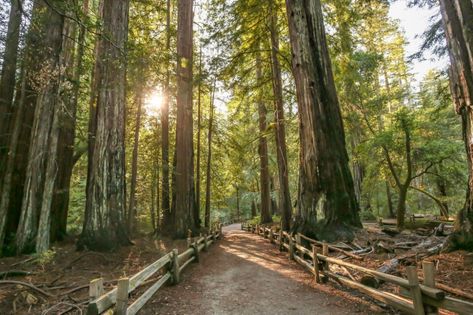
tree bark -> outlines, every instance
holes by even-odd
[[[388,207],[389,217],[391,218],[395,218],[396,216],[394,212],[394,208],[392,199],[392,195],[390,185],[388,181],[385,182],[386,188],[386,195]]]
[[[435,181],[440,196],[444,198],[448,197],[447,190],[447,183],[443,178],[438,176]],[[440,215],[447,219],[449,218],[449,208],[448,203],[444,200],[439,200],[441,204],[441,207],[439,204],[440,211]]]
[[[97,90],[95,138],[92,158],[89,157],[89,184],[87,188],[87,198],[84,224],[78,247],[96,250],[109,250],[118,246],[130,244],[124,218],[125,206],[125,145],[124,141],[125,123],[125,100],[126,64],[125,47],[127,39],[129,0],[103,0],[100,15],[102,19],[103,27],[102,34],[108,35],[100,37],[97,48],[96,70]]]
[[[455,103],[456,111],[462,118],[463,134],[467,156],[469,177],[465,204],[462,210],[458,214],[455,225],[454,232],[449,238],[449,249],[462,248],[473,249],[473,139],[473,113],[472,109],[473,101],[473,36],[472,32],[473,26],[473,4],[471,1],[449,0],[440,0],[441,13],[446,35],[451,64],[450,74],[451,88]]]
[[[198,117],[197,126],[197,148],[196,171],[196,183],[195,187],[196,191],[195,196],[196,194],[196,199],[194,211],[194,220],[198,229],[200,226],[200,194],[201,174],[200,170],[201,160],[201,107],[202,73],[202,52],[200,49],[199,58],[199,66],[198,89],[198,109],[197,113]]]
[[[151,192],[151,203],[150,212],[151,222],[153,230],[153,234],[155,234],[157,230],[156,211],[156,205],[160,206],[159,205],[159,203],[156,203],[156,195],[157,191],[156,187],[158,187],[157,175],[158,169],[155,161],[153,164],[152,179],[150,188]]]
[[[173,216],[171,212],[170,201],[169,170],[169,117],[170,95],[170,61],[168,56],[166,60],[166,78],[164,84],[165,100],[163,103],[161,111],[161,136],[162,140],[161,144],[162,156],[162,204],[161,206],[163,217],[161,230],[166,234],[170,234],[170,228],[172,225],[172,218]],[[171,31],[170,27],[171,11],[171,0],[167,0],[166,27],[166,51],[170,52],[170,45]]]
[[[240,212],[240,199],[239,188],[240,187],[236,186],[236,204],[237,216],[237,220],[239,221],[241,217]]]
[[[40,13],[45,27],[41,29],[44,53],[44,58],[42,62],[41,80],[37,86],[37,102],[35,110],[28,159],[28,165],[25,179],[21,212],[15,243],[17,253],[33,251],[36,242],[36,252],[42,252],[48,249],[50,240],[51,207],[57,175],[57,162],[59,131],[59,125],[62,114],[62,105],[58,96],[61,78],[60,61],[62,42],[62,33],[64,21],[64,17],[48,6],[44,6]],[[58,8],[59,3],[55,1],[50,4]]]
[[[258,150],[260,162],[260,178],[261,186],[260,184],[261,204],[261,223],[268,223],[272,222],[272,219],[270,211],[271,207],[270,186],[268,159],[268,148],[266,135],[267,127],[266,121],[267,115],[267,111],[263,101],[262,90],[261,92],[263,79],[262,72],[262,63],[260,54],[257,51],[256,58],[256,81],[260,90],[257,97],[257,103],[259,122],[259,143]]]
[[[11,139],[9,149],[7,165],[11,166],[9,170],[10,174],[6,176],[2,190],[2,202],[0,212],[0,220],[6,220],[0,223],[0,239],[4,237],[5,243],[3,247],[9,249],[12,253],[14,250],[17,230],[20,219],[28,160],[29,149],[34,118],[39,88],[42,82],[40,74],[44,63],[48,56],[44,54],[48,50],[44,48],[44,29],[46,22],[43,17],[44,11],[44,4],[40,1],[34,1],[31,16],[31,22],[26,37],[26,43],[22,59],[22,64],[21,79],[19,80],[15,100],[14,126],[12,128],[12,136],[16,139]],[[7,213],[6,218],[2,213]]]
[[[193,54],[193,0],[178,0],[178,11],[177,62],[177,100],[176,145],[176,201],[174,227],[174,238],[184,238],[188,235],[188,230],[195,230],[195,224],[193,214],[195,202],[194,197],[193,135],[192,105],[192,84],[193,78],[192,74]]]
[[[77,39],[77,51],[75,51],[75,35],[77,26],[73,20],[66,20],[64,32],[64,44],[63,51],[65,55],[69,51],[68,58],[64,58],[64,64],[67,70],[67,75],[66,82],[62,82],[67,93],[64,101],[65,111],[60,124],[58,164],[59,168],[52,208],[51,241],[63,240],[67,233],[67,219],[69,207],[70,184],[73,168],[76,162],[77,157],[74,156],[74,147],[76,124],[76,117],[80,88],[80,82],[81,78],[84,73],[83,64],[85,45],[86,28],[85,24],[80,25],[79,32]],[[82,10],[85,17],[89,11],[89,0],[84,0]],[[68,82],[72,83],[72,87],[68,88]]]
[[[270,20],[271,41],[272,76],[275,111],[276,133],[276,144],[279,180],[279,205],[282,218],[282,228],[287,231],[290,229],[290,225],[292,213],[292,209],[288,177],[289,175],[287,159],[286,137],[284,112],[283,91],[281,73],[281,68],[278,57],[279,51],[279,32],[277,15],[274,0],[271,3],[271,22]]]
[[[17,197],[21,195],[15,192],[14,188],[20,188],[18,181],[14,181],[16,177],[24,178],[24,167],[20,168],[21,172],[15,173],[16,162],[23,162],[21,158],[17,160],[17,154],[21,156],[18,146],[20,140],[21,131],[24,130],[22,124],[25,116],[26,118],[25,108],[25,95],[26,77],[24,73],[24,67],[22,67],[21,76],[21,83],[18,95],[20,96],[17,106],[14,123],[13,124],[11,140],[9,146],[9,151],[3,184],[3,189],[1,190],[0,207],[0,256],[4,253],[3,249],[9,246],[11,239],[10,237],[5,243],[5,236],[16,232],[19,220],[20,212],[16,206],[15,208],[15,199],[20,201],[20,208],[21,206],[21,198]],[[20,166],[24,166],[24,161]],[[14,202],[10,202],[12,198]]]
[[[130,189],[129,205],[127,215],[128,213],[128,230],[129,234],[135,233],[136,223],[136,186],[137,182],[138,162],[139,137],[141,125],[142,105],[143,101],[142,96],[142,91],[138,91],[139,95],[137,97],[137,104],[138,106],[136,115],[135,126],[134,144],[133,149],[132,157]]]
[[[10,0],[10,10],[8,26],[5,43],[2,67],[0,78],[0,192],[2,189],[3,176],[8,157],[8,147],[11,136],[10,129],[13,116],[13,99],[15,88],[15,80],[17,65],[18,49],[22,16],[20,8],[20,0]]]
[[[209,119],[208,140],[207,138],[208,146],[208,151],[206,167],[206,199],[205,206],[204,225],[207,230],[210,226],[210,221],[211,199],[211,172],[212,150],[212,134],[214,114],[214,108],[215,86],[215,80],[212,89],[212,95],[210,103],[209,115]]]
[[[316,235],[327,240],[352,237],[351,227],[361,227],[358,211],[359,209],[355,194],[352,176],[350,172],[348,155],[346,150],[345,137],[338,99],[336,92],[326,40],[320,0],[286,0],[287,12],[292,52],[292,68],[295,79],[300,121],[300,164],[297,230],[308,234]],[[319,228],[315,228],[317,209],[323,212],[325,217]]]

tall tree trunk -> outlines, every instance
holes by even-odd
[[[471,31],[473,28],[473,4],[471,1],[449,0],[440,0],[441,12],[446,35],[451,63],[450,77],[452,94],[454,98],[457,113],[462,116],[463,134],[467,156],[469,177],[465,204],[463,209],[459,212],[456,220],[454,232],[450,237],[449,245],[450,249],[459,248],[473,249],[473,135],[473,113],[472,109],[473,101],[473,36]]]
[[[71,20],[66,20],[64,34],[64,45],[63,50],[65,55],[69,52],[69,57],[64,60],[65,67],[68,69],[67,76],[64,88],[70,96],[64,100],[65,111],[60,124],[58,164],[60,168],[58,171],[58,175],[52,207],[52,216],[51,237],[52,241],[61,240],[65,237],[66,233],[69,204],[70,186],[72,171],[75,164],[74,151],[77,106],[78,106],[81,78],[84,73],[83,64],[85,45],[86,25],[82,24],[79,29],[79,33],[77,39],[77,51],[74,55],[75,43],[75,34],[76,24]],[[89,0],[83,2],[82,14],[86,17],[89,10]],[[68,81],[72,83],[72,88],[68,89],[67,86]]]
[[[404,227],[406,210],[407,194],[412,181],[414,177],[413,174],[413,164],[412,153],[411,136],[410,127],[406,119],[402,118],[400,122],[401,128],[405,135],[405,155],[407,168],[406,175],[404,182],[402,184],[399,175],[395,174],[393,165],[389,158],[390,168],[392,171],[396,181],[399,192],[398,204],[396,212],[397,220],[397,225],[398,229],[403,229]]]
[[[283,93],[281,73],[281,69],[278,56],[279,52],[279,32],[277,16],[274,0],[271,3],[271,21],[270,25],[271,35],[271,48],[272,70],[273,93],[275,98],[274,104],[275,108],[276,136],[276,144],[279,181],[279,205],[282,218],[282,228],[287,231],[290,229],[290,225],[292,213],[292,208],[289,188],[287,155],[284,110]]]
[[[253,198],[251,205],[251,214],[252,218],[256,217],[257,213],[257,208],[255,200]]]
[[[240,213],[240,199],[239,188],[240,187],[236,186],[236,204],[237,216],[237,220],[239,221],[241,216]]]
[[[270,176],[270,187],[271,205],[271,213],[272,215],[276,214],[280,214],[280,212],[278,208],[278,205],[275,198],[273,196],[272,192],[275,191],[274,177],[272,176]]]
[[[156,205],[159,205],[159,203],[156,203],[156,194],[157,190],[156,187],[158,186],[157,175],[158,169],[155,161],[153,161],[152,179],[150,187],[151,193],[151,202],[150,213],[151,221],[153,232],[153,234],[155,234],[157,230],[156,211]]]
[[[98,95],[100,79],[100,63],[98,63],[100,43],[100,38],[97,38],[94,43],[94,49],[95,63],[91,74],[92,79],[90,91],[88,124],[87,145],[87,159],[88,163],[87,167],[87,171],[86,192],[92,189],[93,181],[93,170],[91,161],[94,159],[94,153],[96,133],[97,123],[97,105],[99,97]],[[86,209],[92,209],[93,198],[86,198]],[[101,28],[101,22],[98,18],[95,24],[95,31],[100,34]],[[103,11],[103,0],[99,0],[98,5],[99,6],[98,11],[101,15]]]
[[[409,186],[405,187],[405,186],[399,188],[399,194],[398,198],[396,211],[397,225],[398,228],[401,229],[404,227],[405,216],[406,212],[406,207],[407,195],[409,187]]]
[[[202,79],[202,52],[200,48],[199,59],[199,66],[198,89],[198,106],[197,137],[197,148],[196,171],[196,183],[195,187],[196,191],[196,201],[194,211],[194,220],[197,228],[201,227],[200,226],[200,195],[201,173],[200,169],[201,161],[201,101]]]
[[[136,115],[135,126],[134,144],[132,156],[132,164],[130,188],[129,206],[127,211],[128,217],[128,232],[131,234],[135,232],[136,226],[136,186],[137,182],[138,162],[139,137],[141,124],[142,106],[143,101],[142,96],[142,91],[138,91],[139,95],[137,97],[137,104],[138,106]]]
[[[17,154],[21,156],[21,152],[18,146],[20,142],[21,131],[25,129],[22,123],[26,116],[25,110],[25,95],[26,77],[24,73],[24,65],[21,71],[21,84],[18,93],[20,96],[18,101],[14,120],[13,124],[11,140],[9,146],[9,151],[3,184],[3,190],[1,190],[0,207],[0,256],[4,253],[3,249],[9,246],[4,247],[5,242],[9,245],[10,239],[4,242],[5,238],[9,234],[15,233],[19,222],[20,212],[14,203],[15,199],[20,201],[20,208],[21,206],[21,198],[18,198],[19,194],[15,192],[15,188],[23,187],[15,178],[23,179],[25,169],[23,159],[21,158],[17,160]],[[24,166],[15,174],[15,166],[17,165]],[[24,133],[27,134],[29,140],[29,133]],[[15,164],[17,161],[22,163]],[[12,198],[14,202],[10,202]]]
[[[84,224],[78,247],[99,250],[108,250],[117,246],[129,244],[124,217],[125,207],[125,145],[124,141],[125,123],[125,97],[126,65],[125,46],[127,39],[129,0],[103,0],[100,16],[103,24],[102,34],[107,34],[99,39],[97,50],[97,71],[96,76],[98,80],[97,91],[95,138],[92,159],[89,159],[90,175],[90,183],[87,189],[87,198]]]
[[[157,229],[161,226],[159,206],[160,204],[160,193],[161,193],[159,184],[160,182],[160,171],[159,167],[156,166],[156,188],[155,186],[156,192],[156,235],[157,233]]]
[[[389,182],[387,181],[385,182],[386,188],[386,193],[387,201],[389,216],[391,218],[395,218],[396,216],[394,212],[394,208],[392,198],[391,188]]]
[[[193,137],[192,102],[192,85],[193,77],[192,73],[193,57],[193,0],[178,0],[178,21],[177,54],[178,59],[177,66],[177,111],[176,134],[176,200],[174,227],[174,237],[179,238],[186,238],[189,229],[195,231],[195,225],[193,214],[195,202],[194,197]]]
[[[170,95],[170,56],[167,56],[166,63],[166,78],[164,84],[165,100],[161,109],[161,123],[162,127],[161,132],[162,168],[162,203],[161,207],[163,215],[162,225],[161,229],[164,233],[169,234],[171,233],[170,229],[172,225],[172,218],[173,216],[171,212],[170,201],[169,172],[169,117]],[[171,31],[170,27],[171,11],[171,0],[167,0],[166,27],[166,51],[170,53],[170,45]]]
[[[20,28],[22,17],[20,6],[20,0],[11,0],[10,3],[11,4],[9,18],[8,27],[6,36],[0,80],[0,192],[2,189],[3,176],[8,157],[8,146],[11,136],[10,129],[13,116],[13,99],[15,88],[15,79],[17,64],[18,49],[20,32]]]
[[[6,246],[3,247],[13,249],[18,226],[20,220],[26,174],[28,163],[28,157],[33,123],[38,95],[39,80],[43,65],[46,58],[43,38],[46,21],[43,17],[43,13],[44,4],[40,1],[34,1],[31,16],[31,20],[28,32],[26,36],[26,43],[22,59],[22,67],[21,78],[14,102],[15,102],[15,124],[12,129],[12,137],[16,138],[11,140],[7,164],[10,165],[9,175],[6,175],[5,182],[2,192],[2,201],[0,211],[0,218],[6,220],[3,224],[0,220],[0,241],[4,237]],[[7,213],[6,217],[1,213]]]
[[[320,0],[286,0],[290,37],[293,57],[292,65],[296,86],[299,110],[301,146],[300,155],[300,169],[298,211],[299,220],[297,230],[311,234],[316,234],[320,237],[329,240],[352,237],[351,227],[361,227],[358,211],[359,209],[355,194],[352,176],[350,172],[348,156],[346,149],[345,138],[339,103],[336,92],[326,40]],[[317,208],[324,213],[325,218],[320,230],[315,227]]]
[[[44,6],[40,14],[45,26],[40,30],[43,34],[44,56],[42,67],[42,72],[45,77],[37,88],[38,94],[32,129],[32,134],[28,157],[28,164],[24,187],[21,215],[17,232],[15,245],[18,253],[33,251],[36,241],[36,252],[42,252],[49,249],[51,216],[51,207],[57,175],[57,163],[59,128],[62,106],[59,99],[59,84],[61,79],[60,66],[60,59],[62,43],[62,33],[64,20],[63,16],[48,6]],[[59,2],[53,1],[51,5],[58,7]]]
[[[439,194],[442,198],[446,198],[448,196],[447,191],[447,183],[443,178],[439,177],[437,177],[435,181]],[[440,215],[448,220],[449,216],[449,207],[447,202],[443,199],[444,200],[440,200],[442,206],[440,208],[441,212]]]
[[[262,87],[263,76],[262,75],[262,63],[260,53],[257,51],[256,60],[256,79],[259,89],[257,98],[257,103],[259,122],[259,143],[258,150],[260,162],[260,181],[261,183],[260,187],[261,201],[261,223],[269,223],[273,221],[270,213],[271,205],[270,188],[268,152],[268,148],[266,135],[267,123],[266,125],[267,111],[263,102]]]
[[[206,167],[206,195],[204,221],[204,225],[207,230],[210,226],[210,219],[211,197],[211,171],[212,149],[212,135],[214,114],[214,110],[215,84],[215,79],[214,81],[212,90],[212,94],[210,102],[210,107],[209,111],[210,113],[209,119],[208,140],[207,138],[208,146],[208,151]]]

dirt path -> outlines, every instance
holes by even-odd
[[[183,272],[181,284],[175,286],[167,287],[157,293],[140,314],[253,314],[344,314],[365,313],[370,314],[381,313],[381,310],[360,298],[353,297],[337,290],[329,285],[317,285],[311,276],[294,262],[287,260],[287,253],[280,253],[277,248],[259,236],[239,230],[240,225],[232,225],[224,229],[225,238],[210,248],[208,253],[202,253],[200,263],[191,265],[188,269]]]

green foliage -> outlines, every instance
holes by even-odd
[[[47,265],[51,263],[55,259],[56,253],[54,249],[51,249],[44,252],[37,254],[34,255],[34,260],[41,268],[44,271]]]
[[[410,133],[414,176],[412,184],[447,203],[453,215],[462,205],[466,181],[464,152],[459,121],[452,108],[447,76],[438,70],[429,73],[418,89],[410,73],[410,65],[404,50],[406,42],[398,21],[389,18],[389,1],[336,0],[322,2],[337,91],[342,109],[348,151],[355,180],[360,189],[360,215],[365,221],[388,215],[387,186],[391,191],[394,208],[399,198],[395,178],[387,163],[386,150],[392,160],[395,172],[404,180],[407,173],[406,130]],[[211,222],[227,222],[238,217],[253,224],[259,223],[259,213],[252,219],[252,203],[259,204],[259,182],[258,137],[267,137],[269,149],[269,168],[274,184],[270,195],[278,201],[278,187],[272,87],[268,22],[269,2],[254,0],[204,0],[196,8],[196,26],[194,62],[194,152],[196,152],[198,87],[201,86],[201,164],[194,166],[201,171],[201,198],[199,203],[202,217],[205,203],[205,179],[209,117],[209,105],[214,94],[217,108],[213,132],[211,175]],[[154,91],[162,89],[170,62],[171,83],[170,104],[170,159],[172,164],[175,141],[175,73],[177,16],[174,0],[171,17],[171,51],[165,51],[166,0],[146,0],[131,3],[129,36],[126,149],[127,180],[129,184],[138,101]],[[151,232],[151,210],[160,208],[158,197],[161,190],[161,119],[160,114],[147,109],[143,111],[138,156],[138,186],[136,191],[139,227],[142,232]],[[299,162],[299,126],[291,68],[291,57],[284,0],[276,0],[280,46],[279,56],[282,68],[288,154],[289,180],[292,201],[297,201]],[[81,86],[76,143],[77,151],[86,145],[91,78],[94,61],[93,47],[96,35],[88,31],[86,40],[87,46]],[[72,235],[80,232],[84,213],[87,161],[85,153],[75,166],[72,179],[68,230]],[[407,201],[408,213],[438,212],[435,202],[417,191],[410,190]],[[259,133],[256,101],[262,99],[267,109],[267,130]],[[256,52],[261,55],[264,79],[258,84],[255,73]],[[98,19],[92,13],[87,20],[88,27],[93,29]],[[199,50],[203,54],[202,73],[199,77]],[[279,215],[273,215],[273,222],[279,222]]]

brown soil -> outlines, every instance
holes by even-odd
[[[62,244],[58,247],[53,249],[54,254],[48,259],[32,260],[24,262],[34,256],[0,258],[0,272],[12,270],[29,271],[35,273],[27,276],[12,276],[4,277],[0,280],[15,280],[30,283],[52,295],[52,297],[45,296],[32,289],[17,285],[0,284],[0,314],[4,315],[13,314],[81,314],[74,309],[78,306],[84,311],[88,296],[88,284],[93,279],[103,277],[105,282],[105,291],[109,290],[116,284],[116,280],[124,276],[130,276],[141,270],[146,266],[174,248],[183,249],[187,246],[185,241],[178,241],[154,240],[150,238],[144,238],[135,241],[135,246],[125,247],[114,253],[80,252],[76,251],[73,242]],[[137,294],[145,290],[140,288]]]

